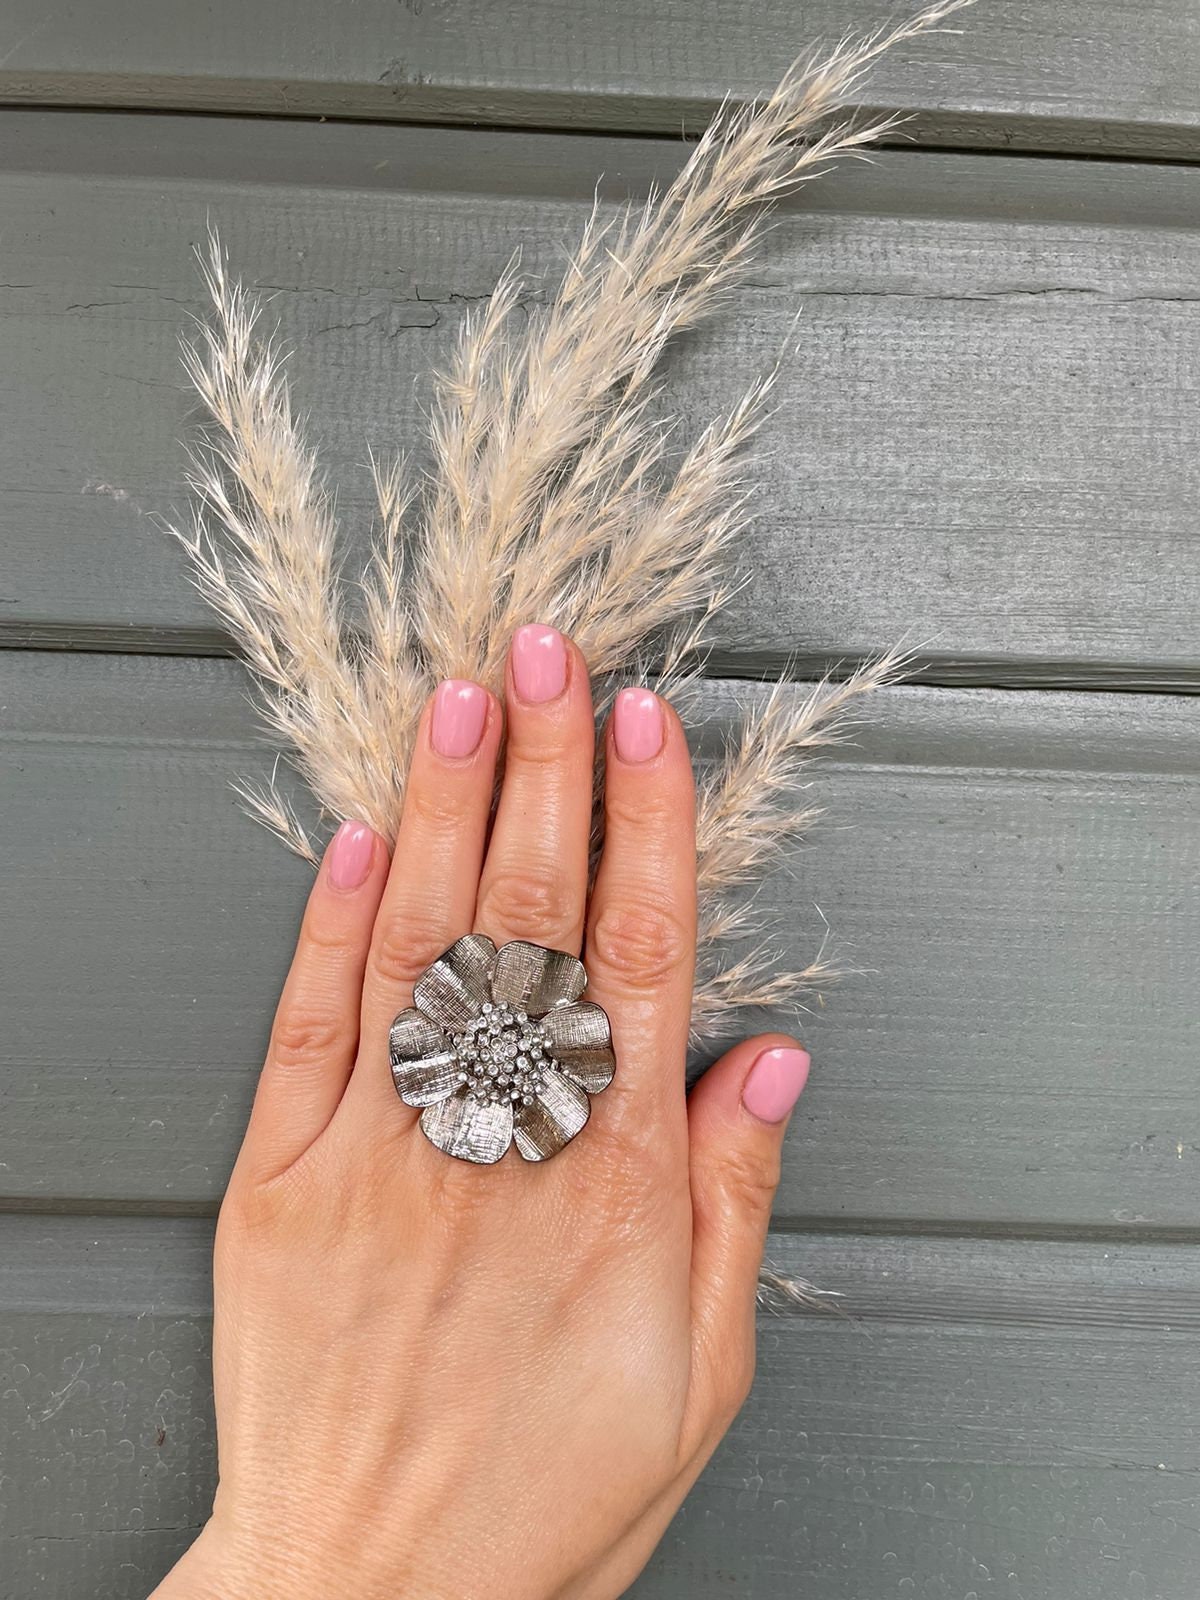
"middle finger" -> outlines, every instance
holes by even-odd
[[[594,717],[587,668],[577,647],[554,628],[532,624],[519,629],[512,640],[506,673],[507,739],[504,775],[496,818],[479,885],[474,927],[499,945],[512,939],[579,954],[585,917],[593,787]]]

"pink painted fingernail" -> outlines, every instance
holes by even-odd
[[[628,688],[621,691],[616,698],[613,713],[614,740],[617,752],[622,761],[635,764],[650,760],[661,751],[664,738],[664,725],[662,708],[657,696],[648,690],[640,688]]]
[[[566,685],[567,659],[565,640],[557,630],[541,624],[529,624],[518,629],[514,635],[511,649],[513,680],[516,691],[521,700],[529,704],[546,703],[561,694]]]
[[[329,845],[327,857],[329,879],[335,888],[344,891],[354,890],[362,886],[369,874],[374,853],[375,835],[367,825],[353,820],[346,820],[340,826]]]
[[[440,683],[435,693],[431,724],[431,741],[436,753],[448,758],[463,758],[471,755],[478,747],[483,734],[488,712],[488,697],[486,691],[478,684],[468,680],[449,679]]]
[[[743,1087],[742,1100],[745,1107],[753,1115],[768,1123],[779,1123],[790,1113],[806,1083],[812,1061],[807,1051],[794,1047],[779,1047],[765,1050],[755,1060]]]

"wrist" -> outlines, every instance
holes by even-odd
[[[248,1553],[229,1532],[212,1519],[149,1596],[149,1600],[327,1600],[332,1590],[322,1583],[315,1572],[311,1574],[297,1561],[287,1560],[288,1572],[277,1571],[269,1545]]]
[[[249,1542],[236,1536],[211,1520],[150,1595],[148,1600],[329,1600],[330,1594],[353,1593],[362,1600],[378,1595],[394,1595],[394,1586],[360,1582],[342,1561],[324,1562],[310,1552],[302,1552],[290,1546],[284,1551],[265,1541]],[[421,1600],[443,1600],[443,1596],[421,1590]],[[328,1571],[337,1569],[338,1581],[330,1583]]]
[[[148,1600],[239,1600],[239,1593],[230,1562],[213,1525],[209,1523],[152,1592]]]

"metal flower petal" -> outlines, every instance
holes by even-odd
[[[600,1006],[578,1000],[588,982],[583,965],[573,954],[514,940],[499,949],[483,935],[461,937],[420,975],[414,987],[414,1005],[394,1018],[389,1041],[392,1072],[398,1094],[407,1104],[423,1107],[419,1125],[431,1142],[450,1156],[484,1165],[499,1162],[514,1139],[523,1158],[539,1162],[553,1156],[575,1137],[591,1116],[589,1095],[605,1089],[614,1075],[614,1059],[608,1019]]]
[[[515,1108],[513,1135],[520,1154],[528,1161],[541,1161],[555,1155],[584,1127],[590,1115],[590,1101],[587,1094],[567,1077],[551,1068],[544,1072],[537,1095],[530,1105],[520,1104]]]
[[[556,1006],[576,1001],[586,988],[587,977],[582,961],[568,953],[547,948],[524,941],[509,941],[497,952],[492,969],[492,998],[519,1007],[532,1016],[540,1016]]]
[[[420,1119],[420,1127],[432,1143],[449,1155],[480,1164],[492,1164],[500,1160],[508,1150],[513,1138],[513,1107],[508,1101],[490,1102],[457,1095],[425,1108]]]
[[[453,1044],[438,1027],[416,1008],[408,1008],[395,1018],[389,1035],[389,1053],[394,1083],[401,1099],[411,1106],[422,1107],[446,1099],[461,1086],[462,1068]]]
[[[490,973],[497,952],[494,943],[483,935],[472,934],[461,937],[421,974],[414,987],[413,1000],[415,1006],[447,1033],[460,1030],[477,1015],[490,996]]]
[[[611,1083],[615,1070],[615,1059],[608,1016],[600,1006],[590,1001],[556,1007],[539,1021],[539,1029],[559,1069],[590,1094],[600,1093]]]

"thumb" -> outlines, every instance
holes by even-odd
[[[782,1143],[789,1115],[808,1077],[811,1057],[794,1039],[772,1033],[739,1043],[708,1070],[689,1096],[690,1179],[693,1211],[692,1313],[695,1377],[711,1391],[696,1397],[702,1414],[714,1408],[729,1415],[740,1407],[753,1377],[757,1280],[780,1171]]]

